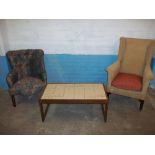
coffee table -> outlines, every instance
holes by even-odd
[[[103,84],[64,84],[60,83],[58,84],[52,83],[48,83],[50,84],[47,84],[39,100],[40,111],[41,113],[42,122],[44,122],[48,109],[50,104],[101,104],[103,112],[104,118],[105,123],[107,120],[108,102],[108,98]],[[45,110],[43,106],[44,105],[45,105],[46,104]]]

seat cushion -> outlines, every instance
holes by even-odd
[[[34,94],[46,85],[45,84],[42,80],[35,78],[31,77],[27,77],[25,78],[24,78],[15,83],[11,89],[9,90],[11,94],[15,95],[19,95],[30,96]]]
[[[142,77],[134,74],[122,73],[118,73],[117,75],[112,82],[111,85],[117,88],[128,90],[139,91],[143,90],[142,89]]]

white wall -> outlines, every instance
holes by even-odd
[[[3,55],[4,51],[5,53],[4,47],[3,38],[1,30],[2,31],[1,21],[0,23],[0,56]]]
[[[2,32],[7,34],[3,35],[5,42],[5,49],[9,50],[31,48],[40,48],[44,49],[45,53],[58,53],[81,54],[117,54],[117,50],[119,45],[119,39],[121,36],[130,37],[134,37],[155,39],[155,20],[5,20]]]
[[[0,19],[0,55],[6,54],[4,53],[9,50],[9,46],[8,35],[8,31],[7,27],[6,20],[2,19]]]
[[[0,32],[0,56],[3,55],[4,51],[5,53],[3,42],[1,31]]]

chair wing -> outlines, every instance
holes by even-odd
[[[107,68],[108,76],[108,80],[109,82],[107,83],[111,85],[111,83],[115,76],[119,73],[120,67],[120,61],[119,60],[117,61]]]

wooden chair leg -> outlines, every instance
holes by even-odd
[[[140,105],[139,109],[141,112],[142,108],[143,110],[144,100],[138,100],[140,101]]]
[[[109,92],[107,92],[107,93],[108,99],[111,93]]]
[[[13,95],[11,95],[12,103],[15,108],[16,106],[15,96]]]

